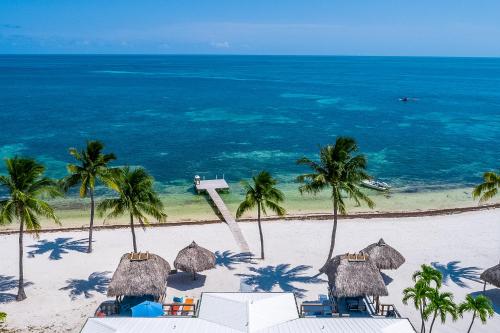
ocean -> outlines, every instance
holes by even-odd
[[[84,146],[86,140],[99,139],[105,143],[107,151],[118,155],[115,165],[143,166],[156,178],[160,193],[189,195],[194,174],[209,178],[223,176],[233,183],[267,169],[288,189],[296,189],[293,177],[306,170],[296,165],[296,160],[303,156],[315,158],[321,145],[332,144],[337,136],[352,136],[358,141],[361,153],[367,154],[369,174],[391,184],[395,193],[421,192],[470,187],[481,180],[482,172],[499,168],[500,143],[500,59],[482,58],[261,56],[176,56],[48,55],[38,56],[2,55],[0,61],[0,158],[16,155],[34,157],[45,164],[51,177],[63,177],[66,173],[65,165],[72,160],[67,148]],[[403,97],[410,97],[406,103],[399,100]]]

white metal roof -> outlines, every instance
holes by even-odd
[[[253,332],[282,323],[299,318],[294,296],[292,293],[204,293],[201,298],[199,314],[198,318],[225,326],[230,327],[241,332]]]
[[[116,317],[104,318],[90,318],[83,328],[82,333],[179,333],[196,332],[239,333],[243,332],[262,333],[325,332],[332,333],[348,332],[353,333],[415,333],[408,319],[370,318],[299,318],[294,295],[290,293],[202,293],[198,318],[181,318],[171,317],[149,318]]]

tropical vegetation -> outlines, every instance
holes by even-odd
[[[347,210],[344,196],[352,200],[359,206],[364,201],[370,208],[374,208],[374,202],[365,194],[360,190],[360,182],[370,178],[366,171],[367,163],[365,156],[361,154],[357,154],[358,146],[356,142],[353,138],[345,137],[338,137],[334,145],[329,145],[320,148],[319,157],[319,163],[308,158],[304,157],[298,160],[297,164],[306,166],[310,168],[311,172],[298,176],[297,181],[304,184],[299,187],[300,194],[307,193],[316,194],[325,189],[329,188],[331,191],[331,197],[333,204],[333,214],[334,220],[329,251],[326,263],[331,259],[334,251],[337,228],[337,223],[338,213],[342,214],[346,214]]]
[[[426,332],[426,322],[431,319],[428,333],[432,333],[435,322],[438,317],[443,325],[446,321],[447,317],[450,315],[453,321],[457,320],[459,315],[462,317],[465,312],[472,312],[472,320],[468,330],[469,333],[476,317],[479,317],[483,323],[486,323],[487,317],[493,315],[493,307],[491,302],[486,296],[482,295],[475,297],[467,295],[465,301],[458,305],[454,302],[452,293],[440,291],[443,277],[440,271],[428,265],[422,265],[420,270],[412,275],[415,285],[404,289],[403,294],[403,303],[407,305],[410,300],[421,315],[421,322],[420,333]]]
[[[107,185],[117,193],[119,197],[113,198],[107,198],[101,201],[98,205],[98,211],[101,216],[107,214],[105,218],[115,218],[123,215],[128,214],[130,219],[130,226],[132,235],[133,247],[134,252],[137,252],[137,248],[134,221],[134,217],[138,221],[143,228],[149,224],[149,217],[153,217],[159,222],[165,222],[167,217],[164,211],[164,206],[158,195],[153,188],[154,182],[154,178],[148,174],[146,170],[142,168],[131,169],[130,167],[123,167],[114,171],[110,177],[105,179]]]
[[[479,295],[476,297],[470,296],[472,295],[467,295],[465,301],[461,303],[458,307],[458,311],[461,317],[465,312],[472,312],[472,319],[469,327],[467,332],[470,332],[476,318],[479,317],[479,318],[483,324],[486,324],[488,317],[492,317],[494,313],[493,305],[490,299],[483,295]]]
[[[45,171],[45,167],[37,162],[33,159],[29,158],[14,157],[5,160],[7,175],[0,175],[0,186],[8,193],[5,199],[0,200],[0,224],[11,223],[15,220],[19,223],[19,274],[17,300],[21,301],[27,298],[24,288],[23,257],[23,239],[25,230],[33,231],[36,237],[41,227],[39,218],[43,217],[60,224],[59,218],[55,215],[54,208],[43,199],[54,197],[61,195],[60,187],[55,181],[44,176]]]
[[[483,182],[474,188],[472,195],[475,200],[479,198],[479,202],[482,203],[488,201],[497,195],[500,187],[500,174],[495,172],[485,172],[483,175]]]
[[[94,197],[96,181],[105,182],[105,179],[109,177],[112,170],[109,167],[109,163],[117,158],[113,153],[105,154],[101,151],[105,148],[101,141],[88,141],[85,149],[79,151],[74,148],[70,148],[69,152],[79,164],[68,164],[67,168],[69,175],[64,179],[63,183],[65,190],[75,186],[79,185],[79,194],[81,198],[90,197],[90,218],[88,244],[88,253],[92,252],[92,236],[94,221],[95,201]]]
[[[425,310],[423,314],[425,319],[429,319],[432,315],[432,320],[429,329],[429,333],[431,333],[433,329],[436,318],[439,316],[442,324],[444,324],[448,315],[450,315],[454,321],[458,318],[457,310],[457,306],[453,301],[453,294],[449,292],[441,292],[436,289],[432,289],[427,295],[429,302],[426,306]]]
[[[264,242],[261,221],[261,212],[267,215],[266,209],[271,210],[279,216],[284,216],[286,213],[285,208],[279,205],[284,201],[284,195],[280,190],[276,188],[277,180],[272,177],[270,173],[266,171],[262,171],[256,176],[252,177],[252,182],[241,181],[241,184],[245,192],[245,197],[239,206],[236,215],[239,219],[245,212],[250,210],[257,206],[257,219],[260,239],[261,259],[265,258],[264,249]]]

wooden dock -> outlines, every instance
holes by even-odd
[[[217,191],[217,190],[222,189],[229,189],[229,185],[227,183],[224,179],[216,179],[214,180],[200,180],[195,183],[195,187],[199,194],[201,192],[206,192],[214,203],[220,213],[231,231],[235,240],[239,247],[242,253],[250,253],[249,247],[240,229],[238,224],[235,219],[232,215]]]

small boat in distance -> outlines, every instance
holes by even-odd
[[[390,189],[392,187],[391,186],[384,182],[371,179],[361,180],[361,185],[367,188],[368,188],[380,191],[386,191]]]

